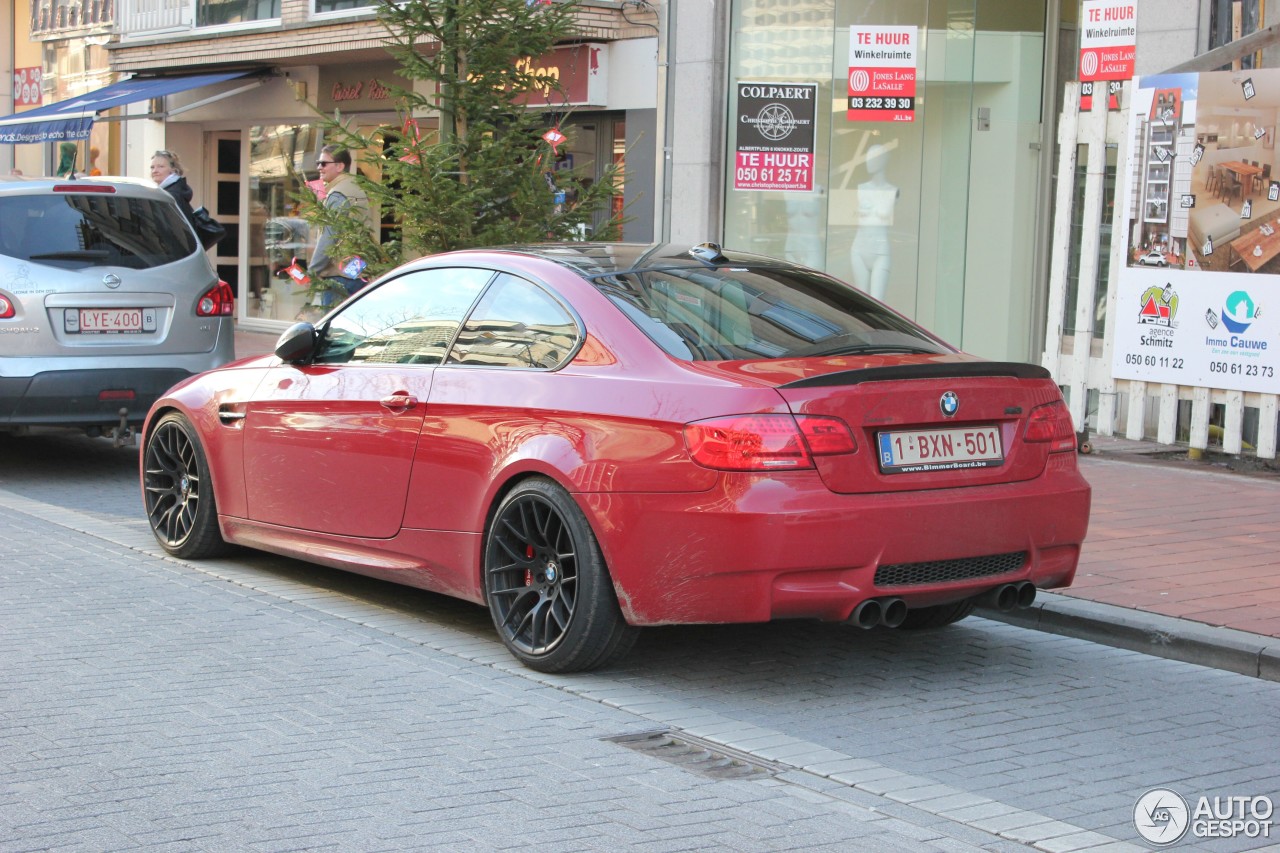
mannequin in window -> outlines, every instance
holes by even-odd
[[[868,150],[866,163],[870,179],[858,185],[857,206],[857,229],[851,249],[854,285],[879,300],[883,300],[887,289],[891,263],[889,230],[893,223],[894,211],[899,194],[899,189],[886,179],[889,151],[884,145],[873,145]]]
[[[787,260],[816,268],[825,267],[823,216],[825,210],[826,196],[822,186],[816,186],[813,192],[787,192],[784,199],[787,221],[784,254]]]

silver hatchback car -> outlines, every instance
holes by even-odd
[[[124,440],[143,419],[153,401],[181,379],[229,362],[234,356],[234,293],[228,284],[220,281],[187,221],[168,194],[151,186],[124,180],[0,177],[0,432],[22,432],[33,426],[74,427]]]

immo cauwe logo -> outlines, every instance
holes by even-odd
[[[1246,291],[1241,290],[1233,292],[1226,297],[1223,307],[1220,312],[1220,319],[1229,332],[1236,334],[1241,334],[1248,330],[1253,321],[1259,317],[1259,308],[1251,297]]]

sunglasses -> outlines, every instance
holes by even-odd
[[[336,161],[317,161],[316,165],[319,166],[333,165]]]

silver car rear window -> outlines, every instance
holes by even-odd
[[[56,193],[41,195],[12,195],[0,197],[0,254],[21,260],[65,268],[108,266],[144,269],[166,265],[190,256],[196,249],[195,238],[176,207],[166,201],[102,193]]]

